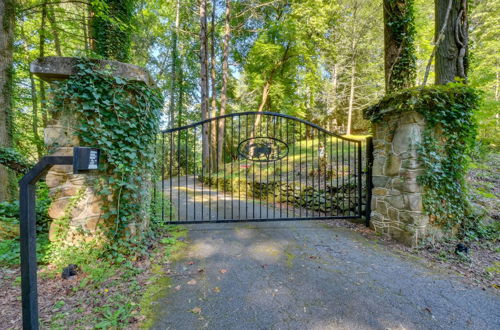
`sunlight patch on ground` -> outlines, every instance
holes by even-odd
[[[262,262],[277,262],[283,254],[283,247],[279,244],[275,242],[259,242],[261,243],[256,243],[252,245],[248,248],[249,255],[253,258]]]

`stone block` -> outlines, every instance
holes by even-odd
[[[388,189],[377,187],[378,188],[373,188],[372,190],[372,194],[375,195],[379,196],[383,196],[387,195],[388,191]]]
[[[392,188],[399,191],[409,193],[417,193],[421,192],[421,188],[420,184],[417,183],[416,180],[405,180],[398,177],[397,177],[392,180]]]
[[[391,222],[398,222],[399,220],[399,211],[395,208],[390,207],[387,211],[388,211],[388,213],[387,215]]]
[[[75,135],[75,131],[72,127],[56,125],[48,125],[44,130],[44,143],[49,147],[64,147],[75,146],[79,145],[79,138]]]
[[[385,175],[390,176],[394,176],[398,175],[401,167],[401,158],[394,154],[390,154],[385,164]]]
[[[393,207],[397,209],[404,209],[405,205],[404,201],[403,196],[399,195],[394,195],[396,196],[388,196],[386,197],[386,201]]]
[[[63,217],[65,214],[65,210],[67,206],[71,199],[68,197],[63,197],[65,198],[60,198],[54,201],[50,206],[48,210],[48,214],[51,218],[56,219]]]
[[[388,182],[389,182],[389,177],[383,176],[378,176],[380,175],[375,176],[375,174],[372,179],[373,186],[376,187],[386,187]]]
[[[45,178],[45,181],[48,187],[49,188],[53,188],[58,187],[65,183],[67,179],[67,175],[64,173],[60,173],[55,171],[52,171],[48,172]]]
[[[376,205],[375,210],[382,215],[387,216],[388,216],[387,205],[387,203],[383,201],[377,201]]]
[[[399,154],[413,150],[421,143],[422,137],[422,132],[423,128],[416,124],[406,124],[400,126],[396,128],[394,135],[393,144],[393,151],[397,154]]]
[[[420,113],[413,111],[409,111],[411,112],[403,112],[398,122],[398,124],[402,125],[407,124],[413,124],[415,123],[420,125],[424,125],[425,123],[425,119]]]
[[[422,212],[423,210],[423,203],[421,194],[409,194],[404,196],[405,198],[405,203],[407,206],[409,210],[414,211]]]

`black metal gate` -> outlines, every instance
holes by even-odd
[[[221,116],[181,127],[166,130],[161,133],[160,171],[156,194],[157,210],[161,209],[161,218],[168,223],[192,223],[215,222],[330,219],[339,218],[361,218],[365,209],[367,196],[363,178],[362,141],[348,138],[332,133],[312,123],[287,115],[269,112],[245,112]]]

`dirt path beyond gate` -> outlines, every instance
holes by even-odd
[[[429,268],[417,260],[408,260],[347,229],[327,226],[317,221],[290,222],[236,223],[187,225],[189,246],[172,266],[173,273],[168,292],[157,301],[157,318],[153,329],[500,329],[500,296],[496,293],[467,285],[458,278]],[[191,202],[180,199],[174,203]]]

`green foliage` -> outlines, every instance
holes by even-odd
[[[78,119],[77,134],[84,145],[100,148],[103,159],[100,170],[104,175],[96,177],[94,184],[95,190],[103,202],[104,220],[103,229],[107,237],[111,239],[122,238],[129,243],[128,225],[145,216],[141,201],[147,191],[144,186],[150,178],[154,165],[154,143],[159,125],[159,116],[163,102],[157,90],[148,86],[141,82],[128,81],[119,77],[112,77],[108,71],[100,69],[93,63],[81,59],[77,73],[57,86],[57,92],[53,102],[53,111],[74,111]]]
[[[19,238],[19,201],[5,202],[0,203],[0,265],[5,265],[9,266],[19,264],[19,255],[20,251]],[[47,233],[50,219],[47,213],[51,202],[46,184],[40,183],[36,192],[37,198],[36,208],[37,224],[37,254],[43,258],[46,254],[49,247],[49,242]]]
[[[94,40],[94,50],[96,54],[104,58],[126,62],[130,60],[131,33],[132,29],[131,23],[135,0],[93,0],[91,4],[94,14],[91,20],[91,33]]]
[[[419,183],[424,186],[424,207],[426,212],[446,229],[456,228],[457,224],[463,231],[475,226],[480,222],[470,205],[465,181],[470,155],[474,148],[477,129],[474,113],[479,105],[479,94],[475,89],[461,84],[454,83],[443,86],[436,86],[425,88],[417,88],[407,89],[395,94],[386,96],[381,101],[365,110],[365,117],[375,122],[381,121],[386,114],[407,111],[416,111],[423,115],[427,123],[422,142],[420,155],[425,171],[418,178]]]
[[[10,148],[0,147],[0,164],[8,167],[18,173],[24,173],[33,165],[26,160],[24,156],[14,149]]]
[[[414,4],[414,0],[408,0],[404,1],[404,5],[401,5],[403,1],[399,0],[385,0],[384,5],[387,12],[387,20],[386,24],[391,34],[394,38],[396,43],[400,46],[398,59],[393,66],[389,82],[388,91],[395,91],[414,86],[416,74],[416,63],[415,48],[414,44],[416,33],[415,25]]]

